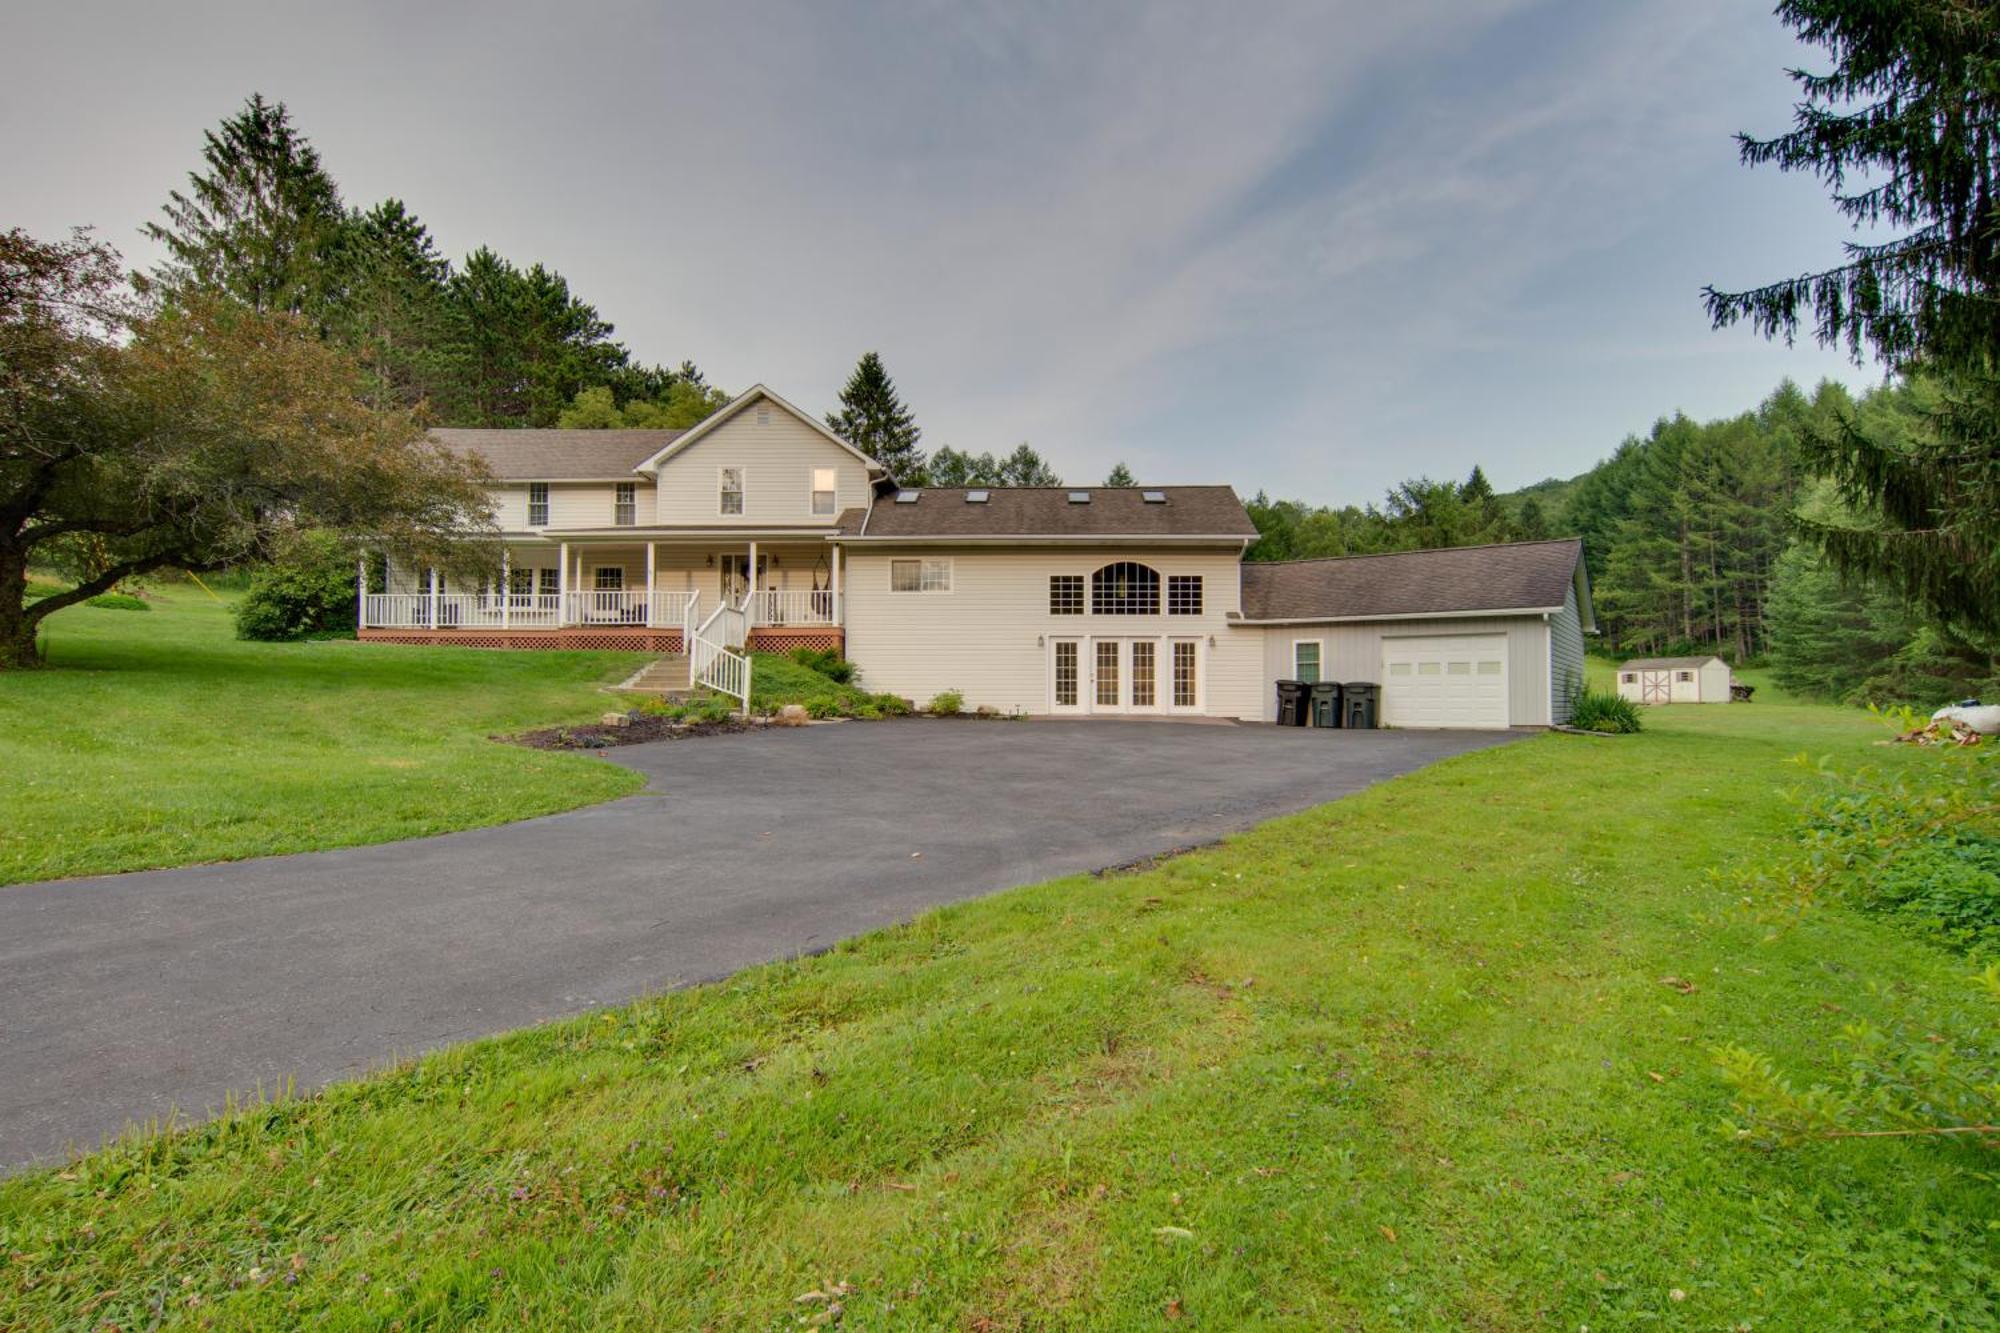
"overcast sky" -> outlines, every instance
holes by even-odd
[[[142,267],[157,257],[137,231],[198,162],[200,135],[254,90],[287,103],[354,205],[401,196],[455,259],[478,245],[559,269],[644,362],[692,360],[732,391],[759,380],[811,410],[826,410],[859,353],[879,349],[932,446],[1003,450],[1028,439],[1072,482],[1096,480],[1121,458],[1146,482],[1227,482],[1323,502],[1369,501],[1405,475],[1462,475],[1477,460],[1503,488],[1582,470],[1664,413],[1718,416],[1750,408],[1782,378],[1871,380],[1835,354],[1707,328],[1699,287],[1763,282],[1832,257],[1845,233],[1813,181],[1739,167],[1731,132],[1780,130],[1790,111],[1785,66],[1812,60],[1754,0],[1471,0],[1257,6],[1207,3],[850,5],[93,3],[9,3],[0,150],[9,224],[46,236],[91,223]]]

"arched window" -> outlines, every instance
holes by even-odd
[[[1098,615],[1157,615],[1160,611],[1160,577],[1154,569],[1136,562],[1117,562],[1098,569],[1092,576],[1091,587],[1092,613]]]

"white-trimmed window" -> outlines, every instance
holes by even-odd
[[[745,482],[744,469],[739,466],[726,466],[719,469],[719,513],[725,515],[742,515],[745,511]]]
[[[527,523],[528,527],[547,527],[550,521],[550,508],[549,485],[545,482],[529,482],[528,488]]]
[[[1199,575],[1169,575],[1167,581],[1167,611],[1169,615],[1200,615],[1203,611],[1203,578]]]
[[[901,558],[890,560],[890,591],[901,593],[949,593],[952,587],[952,561],[947,558]]]
[[[1637,674],[1632,672],[1625,672],[1620,675],[1620,683],[1629,684],[1637,683]]]
[[[554,598],[560,593],[561,570],[554,567],[542,567],[537,570],[539,596]]]
[[[836,490],[837,472],[834,467],[812,468],[810,504],[811,513],[816,516],[830,516],[836,513]]]
[[[1084,575],[1051,575],[1049,581],[1049,614],[1059,616],[1082,615],[1085,609],[1084,590]]]
[[[636,482],[620,482],[615,484],[614,499],[614,526],[633,526],[636,522]]]
[[[593,572],[593,586],[595,591],[622,591],[624,587],[624,570],[622,566],[597,566]]]
[[[1121,561],[1099,568],[1091,577],[1091,614],[1096,615],[1158,615],[1160,610],[1160,580],[1157,571],[1146,565],[1135,562]]]
[[[1694,672],[1685,670],[1680,670],[1675,673],[1676,681],[1682,683],[1691,683],[1694,679]]]
[[[1293,679],[1307,683],[1318,683],[1322,678],[1322,643],[1318,640],[1302,640],[1294,642],[1294,666]]]
[[[518,598],[524,598],[533,595],[536,575],[536,569],[523,567],[510,568],[507,577],[509,595]]]

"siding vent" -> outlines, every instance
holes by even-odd
[[[1141,493],[1144,504],[1163,504],[1167,502],[1167,497],[1165,491],[1149,490]]]
[[[1089,504],[1092,494],[1088,491],[1069,491],[1067,498],[1070,504]]]
[[[984,504],[989,501],[990,493],[986,490],[980,489],[966,491],[965,502],[973,504]]]
[[[896,492],[895,502],[899,504],[915,504],[920,497],[921,492],[916,490],[905,490]]]

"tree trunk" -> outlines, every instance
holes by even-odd
[[[0,547],[0,671],[25,669],[40,666],[41,660],[37,647],[37,625],[26,616],[26,551]]]

